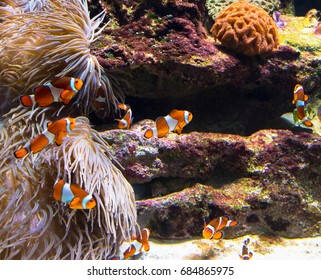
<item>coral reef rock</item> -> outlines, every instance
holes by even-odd
[[[318,189],[321,181],[321,152],[320,137],[306,133],[296,134],[287,130],[262,130],[248,137],[210,133],[193,133],[178,135],[172,133],[161,139],[156,138],[149,140],[144,139],[143,132],[147,124],[143,122],[140,126],[134,126],[132,130],[115,130],[104,132],[103,136],[112,147],[112,152],[124,168],[123,172],[126,178],[133,184],[137,196],[142,193],[137,202],[139,225],[151,227],[152,236],[164,238],[182,238],[201,234],[203,227],[203,217],[208,221],[217,216],[226,215],[241,222],[239,226],[224,231],[227,238],[249,234],[267,233],[288,237],[298,237],[315,236],[319,234],[321,214],[320,209],[321,197]]]
[[[301,28],[300,24],[293,24],[296,20],[301,21],[298,17],[280,15],[288,24],[285,28],[277,30],[280,36],[280,48],[268,56],[255,56],[249,58],[231,51],[216,42],[209,32],[213,22],[205,7],[205,0],[201,1],[159,1],[128,1],[111,0],[104,6],[111,21],[98,40],[91,45],[91,53],[96,55],[98,60],[108,73],[116,78],[119,86],[126,95],[126,103],[131,105],[135,121],[145,119],[155,119],[159,116],[166,115],[174,108],[187,110],[197,115],[186,130],[195,131],[211,131],[244,135],[249,135],[260,129],[273,127],[274,122],[283,114],[293,108],[291,103],[294,84],[301,83],[309,95],[314,93],[321,81],[321,76],[317,74],[321,71],[320,45],[313,33],[313,28]],[[309,47],[310,41],[314,44]]]
[[[240,1],[231,4],[219,13],[215,20],[215,23],[211,29],[211,31],[215,39],[219,40],[225,47],[239,53],[250,56],[270,53],[278,48],[279,42],[277,28],[276,24],[272,18],[262,9],[245,1]]]

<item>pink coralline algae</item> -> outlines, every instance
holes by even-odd
[[[195,132],[178,135],[172,133],[163,138],[148,141],[138,135],[143,133],[138,123],[130,131],[120,132],[116,130],[103,132],[103,136],[109,143],[117,159],[124,168],[125,177],[146,194],[136,199],[138,221],[141,226],[150,228],[156,238],[182,238],[201,235],[203,227],[203,218],[207,221],[219,216],[225,215],[240,222],[239,226],[225,232],[227,238],[249,234],[255,234],[266,232],[288,237],[305,237],[319,234],[318,222],[321,216],[314,204],[320,203],[319,186],[321,182],[321,158],[316,156],[321,153],[320,137],[306,133],[295,134],[287,130],[262,130],[247,137],[214,133],[201,133]],[[136,154],[126,154],[126,145],[132,145],[137,144]],[[127,136],[127,142],[122,142],[124,132]],[[312,201],[308,205],[306,201]]]
[[[321,21],[319,21],[314,30],[314,35],[319,38],[321,39]]]

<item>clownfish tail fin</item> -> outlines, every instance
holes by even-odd
[[[30,151],[30,148],[29,147],[25,147],[20,149],[19,149],[15,151],[14,152],[14,156],[17,158],[22,158],[27,155]]]
[[[33,99],[32,97],[34,96],[25,95],[21,95],[19,98],[21,105],[23,105],[25,107],[31,107],[34,103]]]
[[[148,139],[158,134],[157,128],[155,126],[154,128],[150,128],[145,131],[144,136],[144,137]]]
[[[146,130],[146,132],[144,133],[144,137],[148,139],[152,137],[153,135],[153,130],[151,129],[150,129]]]
[[[304,123],[304,125],[308,127],[312,127],[313,125],[311,121],[307,120],[305,120]]]

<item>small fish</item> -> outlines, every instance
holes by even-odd
[[[230,219],[226,216],[222,216],[224,217],[220,217],[213,219],[207,226],[204,220],[204,224],[203,237],[207,239],[218,239],[222,238],[223,234],[222,230],[227,227],[233,227],[239,224],[239,222],[238,221],[228,220]]]
[[[20,101],[22,105],[26,107],[30,107],[36,104],[42,107],[46,107],[50,105],[54,102],[61,102],[65,105],[69,104],[70,101],[82,87],[83,83],[81,79],[70,77],[62,77],[60,78],[56,78],[49,83],[42,85],[38,86],[33,89],[34,93],[33,95],[26,95],[20,96]]]
[[[248,245],[250,241],[250,240],[248,237],[244,242],[242,249],[242,253],[240,254],[239,255],[240,259],[245,260],[250,260],[252,258],[253,254],[251,251],[250,253],[248,249]]]
[[[141,234],[136,237],[134,235],[132,238],[132,242],[128,248],[126,249],[124,253],[119,256],[116,256],[111,259],[113,260],[125,260],[129,258],[142,252],[143,250],[147,252],[148,250],[149,252],[150,246],[148,240],[149,239],[150,231],[148,228],[143,228],[145,229],[141,230]]]
[[[61,145],[64,137],[75,127],[76,121],[74,118],[67,117],[47,124],[47,129],[43,133],[39,135],[24,147],[15,151],[14,154],[16,158],[21,158],[25,156],[30,152],[34,153],[38,153],[43,149],[50,143],[54,142],[58,145]]]
[[[102,86],[98,88],[97,96],[94,100],[93,106],[97,109],[96,110],[100,111],[105,109],[107,101],[105,92]]]
[[[145,138],[150,138],[157,135],[159,137],[163,137],[170,132],[176,132],[177,134],[181,134],[183,127],[190,123],[193,117],[192,113],[188,111],[184,110],[177,110],[175,109],[170,112],[170,114],[164,117],[160,117],[156,119],[156,126],[155,128],[151,128],[146,131],[144,135]]]
[[[130,106],[125,104],[119,103],[118,105],[118,109],[119,108],[126,111],[126,113],[123,117],[122,119],[116,119],[118,122],[118,128],[121,129],[129,129],[131,125],[133,120],[131,107]]]
[[[79,185],[75,184],[69,184],[67,183],[63,180],[57,180],[53,188],[53,197],[56,201],[60,201],[64,203],[69,203],[69,207],[72,209],[91,209],[96,206],[96,202],[92,195],[90,194],[86,191],[82,189]]]
[[[311,120],[306,119],[305,112],[305,106],[309,99],[308,94],[307,96],[304,92],[303,86],[299,84],[296,84],[294,90],[294,95],[292,103],[293,104],[297,105],[296,106],[298,118],[308,127],[312,127],[313,124],[309,121]]]

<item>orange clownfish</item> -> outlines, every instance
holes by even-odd
[[[249,252],[248,247],[247,247],[250,241],[250,240],[248,237],[244,242],[244,244],[242,248],[242,252],[243,253],[239,254],[240,259],[245,260],[250,260],[252,258],[253,254],[252,252]]]
[[[70,77],[62,77],[60,78],[56,78],[49,83],[42,85],[38,86],[33,89],[34,93],[33,95],[26,95],[20,96],[20,101],[22,105],[26,107],[30,107],[36,104],[42,107],[50,106],[54,102],[61,102],[66,106],[70,101],[82,87],[83,83],[81,79]]]
[[[294,95],[292,103],[296,105],[297,113],[298,117],[300,120],[304,120],[303,123],[308,127],[312,127],[313,124],[307,119],[305,119],[305,106],[309,99],[308,94],[307,96],[304,92],[303,86],[299,84],[296,84],[294,90]]]
[[[143,228],[145,229],[141,230],[141,234],[136,237],[134,236],[132,236],[132,242],[128,248],[126,249],[124,253],[119,256],[116,256],[111,259],[115,260],[125,260],[129,258],[142,252],[143,250],[147,252],[148,250],[149,252],[150,246],[148,240],[149,239],[150,231],[148,228]]]
[[[53,188],[53,197],[56,201],[60,201],[64,203],[69,203],[69,207],[72,209],[91,209],[96,206],[96,202],[92,195],[90,194],[86,191],[82,189],[79,185],[75,184],[71,184],[67,183],[66,184],[64,180],[57,180]]]
[[[164,117],[160,117],[156,119],[156,126],[155,128],[151,128],[146,131],[143,137],[150,138],[157,135],[159,137],[163,137],[170,132],[176,132],[177,134],[181,134],[183,127],[187,125],[192,119],[193,115],[189,111],[183,110],[177,110],[175,109],[170,112],[170,114]]]
[[[49,122],[47,125],[47,129],[41,134],[35,138],[28,144],[24,147],[15,151],[14,154],[16,158],[21,158],[27,155],[29,152],[36,153],[40,152],[43,149],[50,143],[54,142],[58,145],[61,145],[64,137],[75,127],[76,121],[74,118],[67,117],[53,122]]]
[[[204,224],[203,237],[207,239],[218,239],[222,238],[223,234],[222,230],[227,227],[233,227],[237,225],[238,225],[239,222],[238,221],[228,220],[230,219],[226,216],[222,216],[224,217],[220,217],[213,219],[207,226],[204,220]]]
[[[118,104],[118,108],[119,108],[126,111],[126,113],[123,117],[122,119],[116,119],[118,122],[118,128],[121,129],[129,129],[133,120],[131,107],[130,106],[125,104],[120,103]]]

